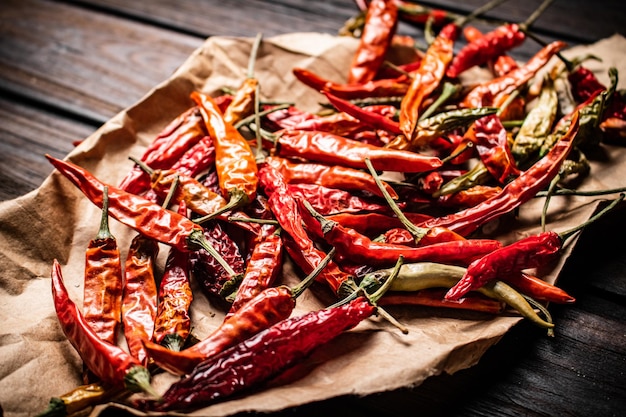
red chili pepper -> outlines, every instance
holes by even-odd
[[[372,315],[376,310],[366,299],[359,297],[348,304],[309,313],[282,321],[246,340],[208,359],[197,366],[192,373],[172,385],[163,396],[163,401],[151,401],[140,404],[145,409],[158,411],[191,409],[227,398],[241,391],[255,386],[302,360],[316,348],[334,339]]]
[[[509,145],[508,134],[498,115],[489,115],[481,118],[475,121],[473,127],[473,135],[475,139],[476,150],[481,160],[487,169],[496,180],[501,184],[505,184],[510,178],[519,176],[520,171],[517,167]]]
[[[117,333],[121,319],[122,281],[122,270],[120,254],[116,239],[109,230],[108,213],[108,191],[105,186],[102,198],[103,202],[101,219],[99,231],[95,238],[90,241],[86,250],[85,259],[85,269],[83,299],[83,316],[98,336],[107,342],[113,344],[117,343]]]
[[[154,169],[166,169],[171,167],[188,149],[207,135],[201,115],[198,108],[194,106],[181,114],[166,127],[152,142],[141,158],[144,163]],[[135,194],[140,194],[149,188],[149,180],[148,175],[139,167],[135,166],[120,183],[119,188],[125,191]]]
[[[46,157],[56,169],[78,187],[81,192],[94,204],[101,208],[103,204],[102,194],[105,186],[108,186],[109,214],[123,224],[148,237],[183,251],[194,251],[202,248],[212,255],[233,277],[237,275],[206,239],[202,227],[185,217],[165,209],[149,200],[103,183],[86,170],[72,163],[46,155]]]
[[[353,229],[362,234],[370,236],[378,235],[392,228],[398,228],[403,226],[401,220],[394,216],[380,213],[341,213],[325,215],[327,219],[338,223],[344,227]],[[420,213],[415,213],[405,212],[404,215],[412,222],[416,224],[432,218],[432,216]]]
[[[503,302],[484,297],[477,294],[468,294],[457,301],[448,300],[444,298],[445,290],[437,289],[425,289],[414,292],[390,292],[380,299],[378,305],[382,307],[387,306],[400,305],[423,306],[427,307],[459,309],[489,313],[490,314],[499,314],[503,312],[505,304]]]
[[[157,288],[155,280],[155,263],[159,251],[159,247],[156,241],[139,233],[132,239],[125,263],[124,272],[124,281],[122,305],[122,319],[124,327],[124,333],[131,356],[135,358],[146,367],[149,358],[143,346],[143,341],[151,339],[153,331],[157,308]]]
[[[354,195],[347,191],[322,186],[315,184],[287,184],[287,191],[295,197],[302,198],[310,202],[323,215],[342,213],[376,212],[381,213],[389,213],[390,209],[388,205],[380,202],[371,198]],[[405,207],[407,203],[401,202],[397,202],[398,207]]]
[[[329,220],[320,215],[305,201],[299,201],[303,206],[301,212],[302,218],[308,230],[315,230],[320,228],[326,242],[337,250],[337,254],[347,257],[353,262],[371,265],[390,265],[395,263],[401,255],[406,262],[428,261],[444,263],[467,264],[502,246],[499,241],[488,239],[479,239],[457,240],[431,244],[426,246],[414,247],[376,242],[352,229],[347,229],[335,222]]]
[[[502,97],[509,95],[516,89],[528,82],[554,55],[566,46],[566,43],[558,40],[547,45],[538,52],[523,65],[504,75],[482,83],[472,89],[464,98],[460,104],[461,107],[475,108],[476,107],[499,107],[503,102]]]
[[[452,194],[442,196],[437,199],[437,204],[444,206],[454,206],[462,208],[467,208],[476,206],[491,198],[492,198],[501,193],[502,188],[498,186],[476,185],[469,188],[457,191]]]
[[[438,88],[445,75],[446,70],[454,55],[453,47],[456,36],[455,32],[456,24],[448,24],[444,28],[430,45],[421,61],[419,69],[411,73],[412,82],[401,103],[399,119],[399,125],[401,130],[408,141],[412,141],[419,118],[420,112],[424,104],[425,99]]]
[[[271,287],[278,278],[282,271],[282,262],[284,257],[283,242],[280,232],[282,230],[274,226],[269,226],[264,230],[267,230],[254,246],[251,255],[246,263],[246,267],[242,281],[236,293],[235,298],[226,317],[233,314],[237,311],[248,301],[265,289]]]
[[[215,164],[216,153],[213,141],[210,136],[207,135],[189,149],[178,161],[172,165],[171,169],[174,170],[184,176],[194,178],[203,171],[211,167]]]
[[[496,77],[502,76],[519,67],[517,61],[509,55],[504,53],[502,54],[488,59],[488,64]],[[480,30],[473,26],[466,25],[463,29],[463,33],[468,42],[474,42],[483,37],[483,34]],[[523,32],[517,32],[522,34],[524,36]]]
[[[207,129],[212,137],[216,151],[216,167],[221,191],[223,196],[228,199],[228,204],[217,212],[224,212],[249,203],[255,198],[257,186],[257,167],[254,153],[245,139],[234,126],[225,120],[219,108],[210,96],[193,91],[191,98],[196,102],[200,109]]]
[[[134,358],[121,348],[103,340],[93,331],[74,302],[70,298],[63,281],[61,266],[55,258],[52,269],[51,277],[54,306],[62,329],[69,341],[79,354],[89,370],[105,383],[120,387],[124,387],[129,390],[135,392],[143,391],[156,397],[158,396],[150,385],[150,372]]]
[[[209,253],[201,249],[191,254],[191,271],[194,278],[200,285],[205,294],[222,309],[227,310],[231,307],[226,299],[236,288],[243,276],[245,270],[244,259],[237,244],[216,220],[205,226],[204,236],[207,242],[220,253],[222,259],[228,264],[229,268],[234,274],[227,269]]]
[[[288,159],[275,156],[266,158],[266,163],[273,165],[282,175],[287,184],[293,184],[299,183],[310,184],[315,184],[326,187],[349,191],[356,191],[370,193],[376,196],[383,197],[382,193],[372,176],[361,170],[334,165],[328,165],[315,163],[301,162],[294,162]],[[384,183],[385,190],[396,200],[398,196],[394,189],[386,183]]]
[[[363,123],[377,129],[381,129],[386,130],[394,134],[398,134],[402,133],[399,127],[398,123],[383,115],[369,111],[346,100],[340,98],[328,92],[324,92],[324,93],[332,105],[339,111],[344,112],[357,119]]]
[[[189,334],[191,326],[191,319],[189,313],[189,308],[193,299],[193,296],[189,281],[190,269],[189,252],[180,251],[175,248],[170,248],[159,287],[157,312],[154,324],[154,330],[151,340],[172,350],[181,350]],[[186,204],[182,201],[178,210],[179,214],[186,216],[187,210]]]
[[[437,27],[441,26],[450,21],[456,19],[456,16],[445,10],[432,8],[419,4],[401,0],[394,0],[399,10],[399,14],[400,18],[406,21],[423,25],[430,21],[433,26]]]
[[[291,125],[296,130],[313,131],[321,131],[331,133],[339,136],[354,137],[360,133],[365,131],[368,127],[352,116],[347,113],[340,112],[342,113],[335,113],[325,116],[315,116]]]
[[[309,274],[321,263],[326,255],[316,247],[304,228],[302,222],[301,214],[297,203],[278,171],[268,164],[263,164],[259,170],[259,180],[268,198],[268,203],[274,215],[280,226],[292,240],[293,244],[286,248],[296,263],[304,273]],[[341,271],[337,265],[331,261],[319,275],[318,280],[327,283],[336,295],[344,282],[353,280],[350,275]],[[290,240],[286,239],[285,244]]]
[[[443,227],[435,227],[428,229],[427,233],[416,243],[415,236],[406,229],[402,227],[388,229],[377,241],[393,244],[416,247],[425,246],[437,243],[456,241],[466,240],[464,237]]]
[[[362,31],[359,45],[352,59],[348,74],[347,80],[348,84],[362,84],[373,80],[378,70],[383,64],[397,28],[398,18],[398,9],[393,0],[372,0],[368,6]]]
[[[376,170],[393,171],[411,173],[428,171],[438,168],[442,165],[442,161],[438,158],[413,152],[382,148],[377,146],[369,145],[324,132],[284,131],[278,137],[276,145],[276,155],[284,157],[297,157],[312,161],[360,169],[366,169],[365,158],[369,158]]]
[[[444,226],[464,236],[469,235],[482,225],[511,211],[529,200],[538,192],[547,186],[558,173],[563,162],[573,147],[573,140],[578,131],[578,113],[576,112],[572,117],[569,129],[553,147],[548,154],[506,185],[501,192],[477,205],[450,215],[434,218],[418,225],[422,227]]]
[[[400,97],[405,95],[410,85],[410,80],[406,75],[402,75],[396,78],[390,79],[379,79],[370,81],[366,83],[353,85],[336,83],[325,79],[305,69],[296,67],[291,70],[296,78],[304,84],[318,91],[327,91],[338,97],[348,100],[357,99],[363,99],[375,97]]]
[[[540,302],[551,302],[561,304],[575,303],[575,298],[570,295],[562,289],[551,284],[539,278],[524,272],[513,273],[499,278],[522,293]]]

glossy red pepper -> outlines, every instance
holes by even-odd
[[[413,173],[427,171],[438,168],[443,164],[439,158],[413,152],[390,149],[365,144],[338,136],[323,132],[285,131],[279,135],[276,145],[276,155],[286,157],[299,157],[311,161],[360,169],[366,169],[365,158],[369,158],[376,170],[391,171]]]
[[[172,385],[163,396],[163,400],[144,402],[139,406],[144,409],[158,411],[177,410],[188,410],[219,401],[229,397],[241,391],[258,385],[303,359],[316,348],[334,339],[372,315],[376,310],[368,301],[361,297],[345,305],[311,312],[281,321],[256,335],[202,362],[187,376]]]
[[[517,177],[520,172],[517,167],[509,145],[508,134],[500,119],[497,115],[489,115],[476,120],[473,125],[473,134],[475,142],[475,147],[480,159],[493,177],[497,180],[499,184],[506,184],[510,178]]]
[[[191,147],[181,156],[179,160],[172,165],[171,169],[179,173],[183,176],[194,178],[201,173],[201,172],[214,166],[216,155],[215,149],[212,138],[208,135],[203,137],[200,141]]]
[[[397,28],[398,18],[398,9],[393,0],[372,0],[368,6],[365,18],[365,22],[361,33],[359,45],[352,59],[348,74],[347,80],[348,84],[362,84],[373,80],[386,57]]]
[[[518,273],[506,274],[506,276],[502,276],[501,279],[522,293],[540,302],[551,302],[559,304],[569,304],[575,302],[575,298],[562,289],[547,282],[537,277],[524,272]]]
[[[386,306],[403,305],[458,309],[465,310],[482,312],[492,314],[499,314],[503,312],[505,305],[503,302],[495,300],[474,294],[469,294],[456,301],[448,300],[444,299],[445,290],[432,288],[434,289],[425,289],[414,292],[390,292],[380,299],[378,304],[382,307]]]
[[[489,57],[487,63],[496,77],[502,76],[508,73],[512,70],[519,67],[517,61],[509,55],[505,53],[500,53],[502,54],[493,57]],[[476,41],[484,36],[482,32],[474,26],[466,25],[463,29],[464,36],[469,43],[475,42]]]
[[[384,115],[369,111],[348,101],[335,96],[329,92],[324,92],[330,103],[339,111],[344,112],[359,120],[359,121],[376,129],[381,129],[386,130],[394,134],[398,134],[402,133],[397,122]]]

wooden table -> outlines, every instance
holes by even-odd
[[[35,189],[52,170],[42,155],[65,156],[73,147],[73,142],[89,135],[112,116],[132,104],[167,77],[210,35],[255,36],[259,31],[266,36],[301,31],[314,31],[334,34],[358,10],[351,0],[314,1],[300,0],[265,1],[261,0],[200,1],[196,0],[135,2],[114,0],[53,1],[35,0],[3,0],[0,6],[0,201],[15,198]],[[453,375],[433,377],[420,386],[358,398],[351,397],[335,398],[274,414],[283,416],[294,415],[394,416],[407,415],[438,416],[620,416],[626,407],[626,241],[625,213],[622,209],[584,232],[574,254],[562,272],[558,284],[578,299],[574,306],[550,306],[557,326],[556,338],[549,338],[525,321],[518,325],[486,353],[478,365]],[[556,0],[532,26],[534,32],[545,40],[562,39],[572,45],[590,43],[617,33],[626,34],[626,1]],[[521,22],[529,16],[540,1],[510,0],[486,15],[490,19]],[[423,2],[464,15],[484,2],[480,0]],[[423,40],[421,28],[403,24],[399,31]],[[530,57],[530,50],[522,46],[513,55],[521,60]]]

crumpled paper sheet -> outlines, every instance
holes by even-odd
[[[92,204],[60,174],[54,172],[33,192],[0,205],[0,403],[8,417],[32,415],[45,409],[50,398],[69,391],[80,384],[82,362],[61,331],[53,306],[50,285],[50,270],[54,257],[61,263],[66,284],[74,301],[81,304],[85,246],[97,231],[101,211]],[[301,379],[195,411],[191,415],[224,416],[246,410],[271,411],[346,394],[364,395],[421,384],[426,378],[443,373],[452,373],[471,366],[521,318],[513,314],[495,317],[478,314],[420,308],[392,308],[392,313],[411,330],[406,336],[380,319],[368,320],[316,352],[309,360],[310,370]],[[176,116],[193,105],[188,95],[195,89],[215,96],[222,86],[237,87],[244,78],[252,39],[214,37],[207,40],[168,80],[157,86],[135,105],[118,114],[71,152],[67,158],[89,170],[104,181],[116,186],[131,167],[128,155],[140,157],[151,140]],[[299,33],[266,39],[259,51],[256,73],[264,97],[292,102],[305,109],[315,111],[323,97],[297,81],[290,72],[293,67],[305,67],[332,80],[343,81],[356,44],[354,39],[311,33]],[[588,218],[603,198],[558,197],[553,199],[547,225],[554,230],[564,230]],[[607,85],[606,69],[613,65],[626,76],[626,39],[617,35],[587,47],[570,50],[564,54],[570,57],[589,51],[603,59],[602,63],[589,60],[588,64]],[[581,186],[586,189],[602,189],[625,185],[619,180],[626,175],[626,153],[624,148],[606,147],[606,160],[592,163],[592,174]],[[519,217],[491,226],[504,242],[538,231],[542,199],[536,199],[521,207]],[[200,339],[221,323],[223,313],[211,306],[197,290],[191,313],[196,334]],[[112,219],[111,227],[124,256],[134,232]],[[295,314],[324,306],[316,292],[310,291],[299,298]],[[561,261],[550,270],[541,272],[549,281],[554,282],[568,254],[567,249]],[[162,374],[154,378],[154,386],[163,392],[174,378]],[[283,282],[292,283],[299,279],[287,263]],[[167,248],[162,247],[160,261],[162,267]],[[93,416],[110,405],[95,408]]]

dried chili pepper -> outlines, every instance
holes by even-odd
[[[159,396],[150,385],[150,372],[125,351],[119,347],[103,340],[93,331],[74,302],[70,298],[63,281],[61,267],[56,258],[53,263],[51,275],[53,299],[59,322],[64,333],[72,345],[79,354],[89,370],[95,374],[103,383],[110,384],[117,387],[124,387],[130,391],[135,392],[143,391],[158,398]]]
[[[102,198],[102,211],[100,227],[96,237],[89,242],[85,256],[85,269],[83,299],[83,317],[98,336],[107,342],[113,344],[117,343],[117,332],[121,321],[122,279],[122,268],[119,249],[116,238],[110,232],[108,219],[109,215],[108,210],[109,203],[108,192],[108,187],[104,187]]]
[[[204,216],[210,215],[217,212],[226,206],[227,202],[222,195],[214,192],[205,186],[199,181],[194,178],[183,175],[173,169],[162,170],[158,169],[152,169],[147,166],[141,161],[135,160],[136,165],[150,175],[151,188],[160,198],[164,198],[170,191],[174,183],[178,184],[172,197],[172,204],[176,204],[184,202],[191,211],[197,214]]]
[[[287,191],[295,197],[300,197],[310,202],[317,210],[325,215],[329,214],[346,213],[372,212],[387,213],[390,211],[388,205],[370,197],[362,197],[343,190],[325,187],[315,184],[287,184]],[[405,202],[399,202],[400,207],[405,207]]]
[[[196,344],[180,352],[166,350],[152,343],[147,343],[146,347],[154,360],[160,367],[171,373],[178,375],[189,374],[201,362],[215,356],[230,347],[244,341],[275,324],[286,319],[292,314],[296,304],[296,299],[314,282],[316,277],[326,266],[334,254],[332,250],[317,267],[314,271],[293,288],[282,285],[275,287],[267,287],[251,298],[243,303],[240,308],[225,317],[221,325],[205,338]]]
[[[276,148],[276,155],[286,157],[299,157],[307,160],[359,169],[367,168],[364,162],[365,157],[370,159],[376,170],[394,171],[411,173],[427,171],[438,168],[443,164],[439,158],[413,152],[383,148],[365,144],[338,136],[323,132],[289,131],[283,131],[277,139]]]
[[[300,183],[321,185],[328,188],[332,188],[349,191],[363,191],[378,196],[382,196],[380,190],[372,176],[361,170],[334,165],[330,165],[304,162],[294,162],[288,159],[275,156],[266,158],[266,163],[273,165],[281,174],[288,184]],[[398,195],[392,187],[385,183],[385,187],[387,191],[392,197],[397,199]]]
[[[473,133],[475,140],[475,147],[480,159],[493,178],[497,180],[499,184],[505,184],[510,178],[517,177],[520,172],[513,157],[509,144],[508,133],[497,114],[486,116],[475,121],[473,127]]]
[[[306,357],[316,348],[329,342],[375,313],[376,308],[363,298],[358,298],[346,305],[315,311],[279,322],[266,330],[208,359],[197,366],[193,372],[171,386],[163,396],[163,401],[142,403],[143,408],[157,411],[189,409],[221,400],[245,389],[250,388],[266,380]],[[265,366],[255,366],[262,362]]]
[[[338,255],[346,256],[353,262],[371,265],[387,265],[395,263],[400,255],[408,262],[424,261],[428,260],[433,262],[467,264],[502,246],[499,241],[488,239],[479,239],[457,240],[431,244],[426,246],[414,247],[375,242],[351,229],[347,229],[335,222],[329,220],[320,215],[305,201],[300,201],[304,208],[301,212],[302,218],[308,229],[314,230],[320,228],[326,242],[337,250]]]
[[[532,57],[523,65],[504,75],[482,83],[472,89],[461,101],[460,106],[470,108],[489,106],[499,107],[504,101],[503,97],[507,96],[513,91],[527,82],[557,53],[566,46],[566,43],[559,41],[554,41],[543,48]]]
[[[124,389],[118,388],[105,388],[101,383],[93,383],[82,385],[58,397],[54,397],[50,399],[47,409],[35,416],[38,417],[48,417],[69,416],[79,412],[91,406],[101,404],[125,393]]]
[[[538,301],[543,302],[551,302],[559,304],[569,304],[575,302],[575,298],[570,295],[562,289],[551,284],[535,276],[521,271],[519,274],[514,273],[501,277],[501,280],[507,283],[522,293],[529,296]]]
[[[433,8],[416,3],[400,0],[394,0],[398,8],[400,18],[409,22],[423,25],[429,22],[434,26],[439,27],[452,20],[456,19],[458,16],[455,15],[446,10]]]
[[[337,83],[327,80],[306,69],[297,67],[292,69],[292,72],[296,78],[304,84],[318,91],[327,91],[338,97],[348,100],[357,99],[368,99],[374,97],[399,97],[405,95],[410,85],[410,79],[405,75],[389,79],[378,79],[370,81],[366,83],[353,85]]]
[[[234,275],[220,263],[209,253],[202,249],[192,253],[190,258],[192,275],[199,284],[206,295],[221,308],[226,310],[230,307],[227,298],[237,287],[243,277],[245,268],[244,259],[238,245],[217,221],[213,221],[205,225],[204,236],[206,241],[221,254],[222,258],[234,273]]]
[[[495,76],[498,77],[506,74],[519,66],[516,60],[507,54],[503,53],[503,54],[488,59],[488,65]],[[466,25],[463,29],[463,33],[466,40],[471,43],[483,37],[483,33],[477,28],[473,26]]]
[[[456,285],[450,289],[446,295],[446,299],[458,299],[471,290],[478,288],[495,279],[517,274],[526,269],[542,267],[558,257],[566,240],[573,235],[611,209],[624,198],[624,193],[619,198],[615,200],[603,210],[582,224],[560,233],[552,231],[542,232],[525,237],[490,253],[476,260],[469,265],[466,272]]]
[[[194,178],[203,171],[213,166],[215,162],[216,154],[213,141],[209,135],[202,137],[202,139],[191,147],[181,156],[179,160],[172,165],[171,169],[179,173],[183,176]]]
[[[194,106],[181,114],[168,125],[152,142],[141,158],[144,163],[154,169],[166,169],[171,167],[188,149],[207,135],[207,133],[200,113],[198,107]],[[119,188],[125,191],[135,194],[140,194],[149,188],[148,176],[145,172],[135,165],[132,169],[120,183]]]
[[[335,96],[329,92],[324,92],[325,96],[329,99],[330,103],[340,111],[348,114],[357,119],[361,122],[374,128],[386,130],[394,134],[400,134],[401,132],[398,123],[383,115],[366,110],[359,106],[348,101]]]
[[[189,310],[193,297],[189,281],[190,269],[189,252],[180,251],[175,248],[170,248],[159,287],[157,312],[154,324],[154,330],[151,340],[172,350],[181,350],[189,334],[191,326],[191,321]],[[185,216],[188,210],[184,202],[179,205],[178,213]]]
[[[378,302],[379,306],[384,307],[398,305],[407,306],[405,305],[441,308],[448,308],[487,313],[495,315],[502,313],[506,304],[503,302],[485,297],[478,294],[471,293],[456,301],[447,300],[443,297],[446,289],[432,288],[425,289],[413,292],[401,292],[389,293]]]
[[[361,34],[359,45],[353,56],[349,70],[347,80],[348,84],[362,84],[371,81],[375,78],[377,72],[383,63],[397,28],[398,20],[398,9],[393,0],[372,0],[367,9],[364,25]]]
[[[477,205],[455,213],[431,219],[419,225],[423,227],[444,226],[464,236],[468,235],[487,222],[513,210],[532,198],[535,194],[543,189],[558,173],[562,162],[566,158],[573,146],[573,140],[578,131],[578,113],[572,116],[568,130],[547,155],[502,188],[501,192]]]
[[[218,214],[247,204],[253,200],[256,194],[257,184],[257,167],[254,154],[248,143],[233,125],[224,120],[222,113],[210,96],[194,91],[191,96],[200,108],[207,129],[213,139],[216,151],[216,166],[220,187],[223,197],[228,199],[228,204],[211,216],[207,216],[201,221],[206,221],[210,217],[214,217]]]
[[[201,248],[205,250],[219,262],[233,277],[237,275],[205,238],[202,227],[185,217],[165,209],[149,200],[103,183],[86,170],[70,162],[60,160],[49,155],[45,156],[58,171],[68,179],[93,203],[98,207],[102,207],[103,202],[102,194],[104,187],[108,186],[109,214],[117,220],[129,227],[153,239],[183,251],[194,251]]]
[[[155,264],[159,251],[158,242],[139,233],[132,239],[124,266],[124,282],[122,304],[122,319],[124,327],[124,333],[130,354],[146,367],[149,358],[144,349],[142,341],[151,339],[157,310],[157,288],[155,280]]]
[[[268,203],[277,221],[286,234],[292,239],[293,243],[290,247],[285,247],[299,267],[307,274],[311,273],[324,259],[324,253],[316,247],[304,228],[298,204],[285,183],[281,174],[270,165],[264,163],[259,170],[259,180],[268,198]],[[345,282],[354,280],[352,276],[342,271],[332,260],[320,274],[318,280],[327,283],[335,295],[340,288]],[[290,240],[286,239],[285,244]]]
[[[402,227],[402,222],[397,217],[387,214],[371,212],[373,213],[341,213],[326,215],[326,218],[336,222],[347,228],[353,229],[362,234],[370,236],[374,235],[378,235],[392,228]],[[404,212],[404,215],[412,222],[416,224],[420,223],[432,217],[432,216],[420,213]]]

